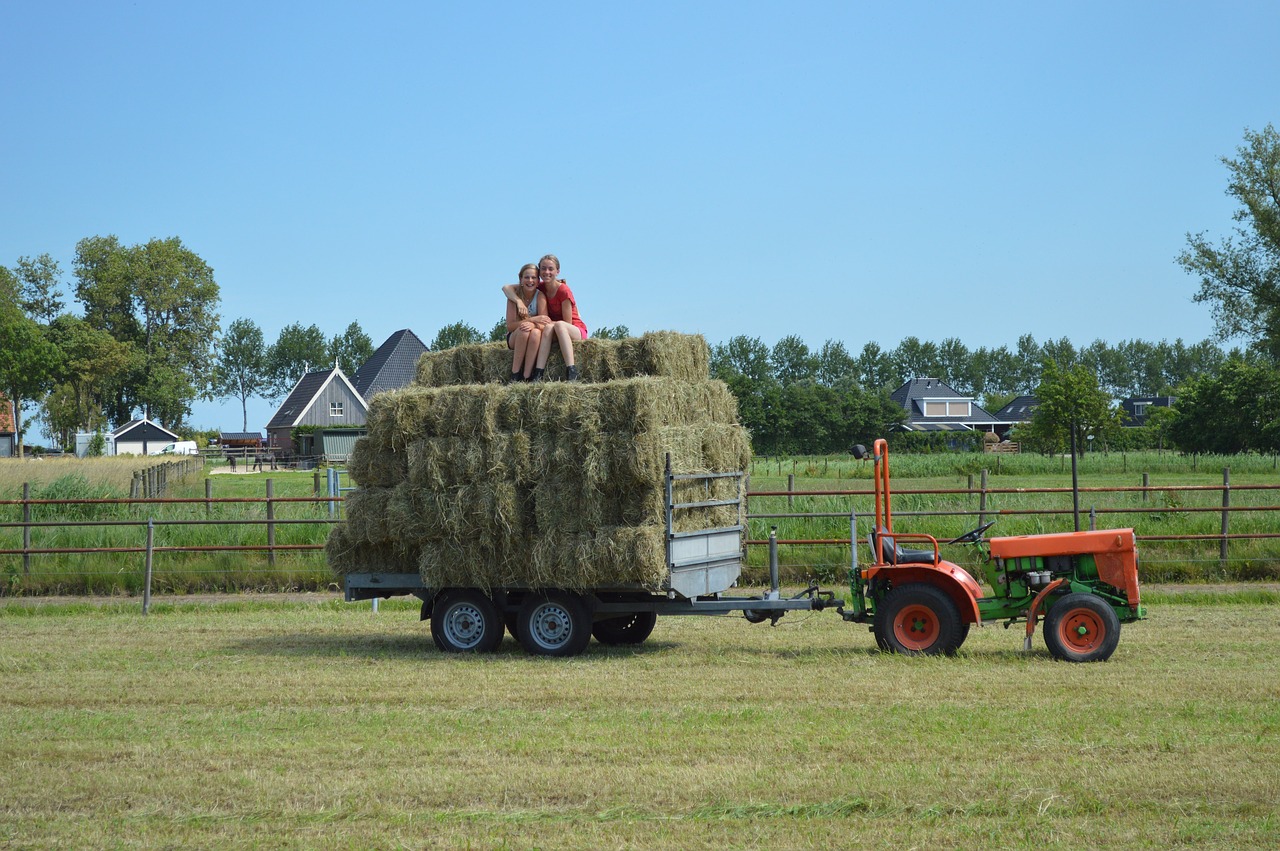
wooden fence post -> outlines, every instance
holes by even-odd
[[[212,483],[211,478],[205,478],[205,497],[206,519],[208,519],[211,515]]]
[[[273,480],[269,478],[266,481],[266,491],[267,535],[268,555],[269,565],[275,566],[276,560],[274,547],[275,543],[274,509],[273,494]]]
[[[981,472],[979,504],[979,513],[978,526],[985,525],[985,520],[987,504],[988,474],[988,470],[984,468]]]
[[[1222,512],[1221,521],[1220,568],[1225,569],[1228,556],[1229,517],[1230,497],[1229,467],[1224,467],[1223,472]]]
[[[147,527],[145,558],[145,568],[144,591],[142,611],[144,615],[149,614],[153,569],[154,519],[149,517]]]
[[[24,482],[22,490],[23,508],[23,531],[22,535],[23,547],[23,567],[24,575],[30,575],[30,563],[31,529],[30,525],[31,520],[30,491],[30,482]]]
[[[1142,496],[1142,502],[1145,503],[1148,501],[1149,477],[1149,473],[1144,472],[1142,476],[1142,485],[1143,489]]]
[[[793,497],[790,495],[794,488],[795,473],[788,474],[788,480],[787,489],[789,494],[788,497],[788,507],[789,509],[793,508]]]

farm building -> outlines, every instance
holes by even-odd
[[[122,455],[128,454],[139,455],[147,455],[157,452],[166,444],[180,440],[180,436],[147,419],[143,418],[126,423],[113,431],[107,438],[107,454]]]
[[[301,378],[268,424],[266,430],[270,445],[285,455],[302,454],[316,454],[314,445],[304,447],[294,443],[294,430],[303,427],[311,427],[310,432],[337,426],[361,426],[365,425],[368,408],[364,399],[340,368],[335,366],[328,369],[309,372]]]

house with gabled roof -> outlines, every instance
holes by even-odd
[[[1011,423],[1003,422],[977,404],[973,398],[962,395],[941,380],[934,378],[916,378],[905,383],[889,395],[892,400],[903,406],[907,413],[907,418],[901,427],[908,431],[933,432],[994,431],[998,425],[1007,427]]]
[[[417,363],[421,355],[429,350],[410,329],[402,329],[392,334],[352,376],[354,387],[364,400],[369,400],[377,393],[408,386],[416,376]]]
[[[148,455],[157,453],[167,444],[181,440],[179,435],[146,418],[133,420],[118,427],[106,436],[107,455]]]
[[[273,450],[287,455],[312,453],[295,443],[293,437],[294,429],[303,426],[312,426],[318,431],[330,426],[365,426],[368,409],[365,399],[337,365],[330,368],[306,373],[297,383],[266,427],[269,445]]]

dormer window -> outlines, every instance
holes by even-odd
[[[969,417],[971,412],[971,400],[923,400],[923,414],[928,417]]]

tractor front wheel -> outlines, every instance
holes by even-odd
[[[880,647],[891,652],[919,655],[953,655],[967,636],[967,630],[954,603],[944,592],[931,584],[915,583],[895,588],[886,595],[874,618],[873,631]]]
[[[1051,654],[1057,659],[1073,662],[1087,662],[1104,661],[1110,657],[1118,645],[1120,630],[1120,622],[1113,608],[1096,595],[1085,593],[1070,593],[1056,602],[1045,617],[1043,628],[1045,642]]]

